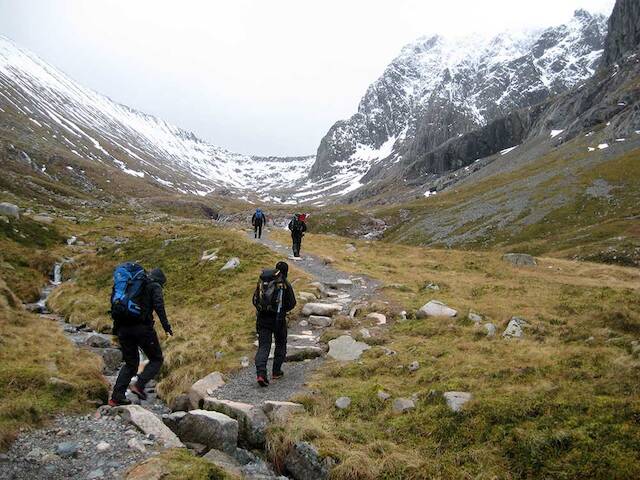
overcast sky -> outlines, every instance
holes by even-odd
[[[609,14],[615,0],[209,0],[0,0],[0,33],[31,50],[84,85],[132,107],[156,115],[191,131],[208,141],[240,153],[275,155],[314,154],[322,136],[336,120],[350,117],[369,84],[377,78],[405,44],[421,36],[436,33],[453,35],[557,24],[567,20],[577,7]]]

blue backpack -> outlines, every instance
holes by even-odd
[[[114,321],[130,322],[131,323],[139,321],[143,317],[144,311],[139,298],[144,288],[147,281],[147,276],[143,267],[136,263],[131,262],[127,262],[117,266],[113,275],[114,283],[111,300],[111,315]]]

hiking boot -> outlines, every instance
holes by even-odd
[[[147,394],[145,393],[143,388],[141,388],[137,383],[135,384],[134,384],[129,387],[131,392],[135,394],[141,400],[146,400],[147,398]]]
[[[115,407],[120,406],[131,405],[132,403],[131,401],[125,398],[121,399],[116,399],[113,398],[109,399],[108,404],[111,407]]]
[[[282,378],[284,376],[284,372],[280,371],[276,372],[273,372],[272,377],[273,380],[277,380]]]
[[[259,375],[257,376],[257,380],[258,384],[262,387],[266,387],[269,386],[269,381],[265,376]]]

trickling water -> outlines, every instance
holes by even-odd
[[[55,285],[60,285],[62,282],[62,264],[57,262],[54,266],[53,273],[53,278],[52,283]]]

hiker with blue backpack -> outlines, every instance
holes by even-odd
[[[259,207],[252,217],[252,225],[254,228],[254,238],[260,239],[261,238],[263,226],[265,226],[267,221],[266,215],[264,213]]]
[[[163,362],[163,355],[154,326],[153,311],[157,314],[164,330],[169,336],[174,335],[165,311],[163,288],[167,280],[161,269],[157,268],[152,270],[147,274],[141,266],[135,263],[127,262],[116,267],[114,274],[114,284],[111,297],[111,315],[113,319],[113,334],[117,335],[123,355],[124,364],[120,370],[109,402],[109,406],[127,405],[131,403],[125,396],[127,388],[142,400],[146,400],[145,385],[158,374]],[[139,348],[143,351],[149,361],[133,385],[129,384],[139,369]]]
[[[287,334],[287,327],[286,314],[294,308],[296,304],[295,292],[287,279],[288,263],[281,261],[276,264],[275,269],[266,269],[262,271],[253,298],[253,304],[257,311],[256,326],[258,337],[258,348],[255,358],[257,381],[262,388],[269,385],[267,366],[271,349],[272,339],[275,340],[275,346],[272,373],[272,379],[279,379],[283,377],[282,366],[286,358]]]

